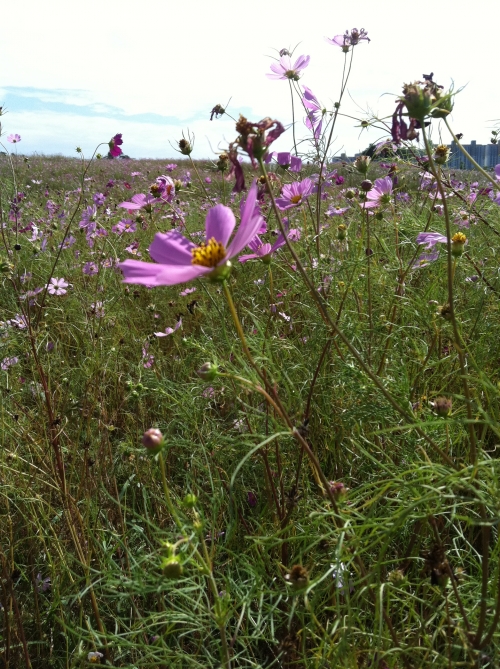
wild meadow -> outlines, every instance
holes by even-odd
[[[404,669],[500,666],[500,486],[499,445],[500,167],[459,172],[448,169],[449,149],[441,138],[457,139],[450,120],[461,95],[437,84],[431,74],[403,86],[390,117],[353,120],[341,111],[357,49],[376,48],[362,29],[331,38],[333,62],[340,73],[337,91],[313,91],[303,84],[310,58],[282,50],[268,73],[293,101],[293,125],[287,128],[276,118],[250,120],[218,104],[211,111],[216,146],[218,116],[235,116],[234,141],[212,160],[201,160],[189,130],[176,140],[176,160],[126,160],[126,135],[117,134],[91,157],[23,156],[14,114],[3,115],[0,163],[0,385],[1,389],[0,512],[0,663],[4,669],[106,666],[150,669],[263,668],[279,667]],[[381,140],[352,162],[335,159],[343,123],[379,128]],[[272,144],[281,136],[289,139],[289,152],[276,152]],[[338,102],[326,109],[319,99],[335,95]]]

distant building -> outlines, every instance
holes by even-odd
[[[462,144],[463,147],[476,162],[482,167],[487,168],[491,168],[500,162],[499,144],[478,145],[474,139],[470,144]],[[451,154],[450,158],[447,164],[447,168],[470,170],[474,168],[470,160],[464,156],[454,141],[450,146]]]

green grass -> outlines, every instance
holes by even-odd
[[[488,198],[478,198],[476,208],[484,219],[467,230],[467,255],[457,259],[454,277],[455,304],[477,449],[472,456],[466,396],[452,324],[436,313],[447,300],[447,258],[444,246],[436,263],[406,272],[417,251],[416,235],[426,228],[444,233],[444,219],[431,211],[426,195],[417,189],[416,167],[400,165],[411,202],[391,204],[369,222],[373,255],[366,255],[367,222],[355,199],[343,222],[349,224],[347,243],[337,241],[338,218],[321,216],[320,257],[310,216],[318,205],[289,211],[292,227],[302,227],[302,238],[294,247],[315,288],[321,285],[329,313],[351,348],[324,321],[286,247],[269,266],[258,262],[235,265],[228,283],[256,367],[245,358],[221,285],[196,282],[196,292],[181,297],[184,286],[149,288],[122,284],[119,270],[101,266],[94,277],[82,273],[83,263],[131,257],[124,248],[137,239],[143,260],[155,232],[171,229],[171,220],[147,213],[135,233],[118,236],[110,231],[123,214],[115,205],[148,188],[167,161],[99,161],[91,165],[84,182],[80,161],[43,156],[16,162],[13,174],[4,156],[0,164],[5,272],[0,289],[1,319],[0,359],[16,356],[18,363],[1,372],[0,541],[2,621],[0,655],[5,667],[63,667],[89,667],[88,652],[102,652],[109,666],[160,668],[230,667],[494,667],[498,665],[499,559],[498,381],[500,332],[498,266],[500,215]],[[178,193],[189,233],[201,230],[209,203],[189,164],[178,161],[174,179],[191,169],[192,184]],[[47,283],[64,227],[73,218],[70,231],[78,240],[61,254],[53,275],[71,283],[65,296],[37,295],[32,308],[19,295]],[[92,203],[92,194],[109,192],[97,220],[108,233],[89,248],[78,226],[82,209]],[[18,251],[8,205],[16,191],[24,191],[20,228],[34,221],[47,237],[45,250],[26,232],[18,233]],[[211,165],[199,162],[200,176],[210,175],[209,194],[229,203],[229,187]],[[161,455],[153,456],[140,443],[149,427],[158,427],[166,439]],[[328,496],[304,443],[309,446],[327,480],[344,483],[345,494]],[[454,399],[450,417],[440,419],[430,405],[439,395]],[[221,374],[208,383],[195,374],[207,360],[218,364]],[[23,330],[5,323],[24,311],[31,325]],[[175,579],[162,573],[165,558],[182,566]],[[162,340],[153,334],[173,326],[182,315],[182,328]],[[346,203],[338,185],[329,189],[328,202]],[[345,170],[346,185],[359,185],[362,176]],[[295,582],[294,564],[305,567],[307,580]],[[278,226],[266,199],[269,231]],[[49,221],[47,198],[60,206]],[[188,493],[197,496],[194,508],[185,502]],[[263,394],[263,390],[280,403],[276,409]],[[386,172],[372,165],[371,179]],[[452,213],[465,206],[450,199]],[[33,274],[28,283],[19,282],[25,271]],[[474,283],[465,279],[479,272],[484,275]],[[90,305],[103,302],[104,316]],[[302,442],[283,417],[299,430]],[[256,370],[265,370],[266,386]]]

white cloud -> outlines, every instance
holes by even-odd
[[[323,40],[354,26],[365,27],[373,41],[356,48],[349,90],[352,99],[345,97],[342,112],[359,117],[369,107],[387,115],[403,83],[421,77],[424,71],[434,70],[436,80],[447,86],[453,78],[457,85],[469,84],[457,99],[454,126],[468,140],[488,141],[488,119],[500,117],[500,89],[492,83],[491,63],[497,63],[496,42],[487,32],[487,21],[496,15],[498,0],[478,0],[465,16],[451,0],[422,0],[417,6],[395,0],[358,0],[354,3],[327,3],[323,8],[297,0],[269,1],[264,7],[231,0],[203,4],[198,0],[185,0],[179,3],[151,0],[146,4],[126,3],[116,0],[87,0],[84,12],[68,12],[67,0],[6,0],[11,9],[6,15],[22,17],[17,28],[4,31],[0,45],[3,85],[42,89],[40,101],[81,106],[93,105],[93,110],[103,114],[101,121],[76,123],[69,115],[57,117],[58,136],[77,131],[70,145],[95,142],[95,135],[107,135],[111,115],[121,109],[125,115],[153,113],[179,120],[179,124],[168,124],[161,132],[162,143],[167,136],[176,138],[181,127],[189,120],[207,114],[215,103],[225,104],[232,95],[231,108],[235,115],[244,107],[256,120],[268,115],[288,124],[291,120],[288,83],[266,80],[271,56],[281,47],[292,47],[302,40],[297,52],[311,54],[311,62],[302,79],[327,106],[337,100],[344,60],[340,51]],[[27,125],[26,111],[19,107],[3,120],[8,132],[30,132],[29,143],[39,150],[47,135],[39,124]],[[337,147],[345,146],[349,154],[365,147],[379,133],[363,134],[359,140],[355,121],[346,118],[339,121]],[[147,138],[152,128],[132,121],[120,128],[129,147],[144,147],[136,153],[144,156],[163,144]],[[224,134],[228,140],[235,134],[228,124],[196,122],[200,149],[207,156],[208,144],[200,138],[209,132],[215,145]],[[291,148],[289,136],[281,140],[278,148]]]

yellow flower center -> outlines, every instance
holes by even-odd
[[[460,232],[459,232],[452,236],[451,241],[456,244],[464,244],[467,240],[466,235]]]
[[[290,200],[293,204],[297,204],[301,201],[302,197],[301,195],[295,195],[291,197]]]
[[[192,264],[199,265],[206,267],[216,267],[220,261],[224,259],[226,255],[226,250],[223,244],[216,241],[213,236],[205,245],[205,243],[196,248],[192,249]]]

